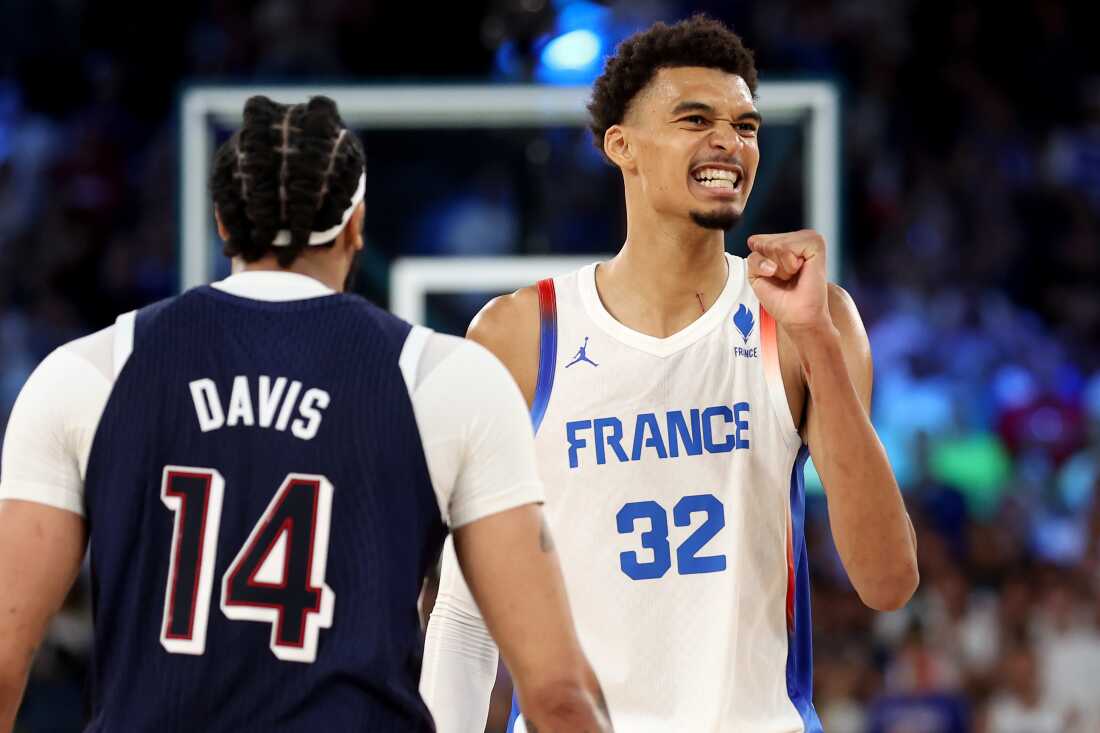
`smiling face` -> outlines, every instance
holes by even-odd
[[[635,177],[635,184],[650,207],[661,214],[692,219],[699,226],[714,229],[730,229],[742,215],[760,159],[757,138],[761,120],[748,86],[740,76],[717,69],[698,67],[660,68],[650,82],[632,102],[622,123],[608,130],[604,147],[628,178]]]

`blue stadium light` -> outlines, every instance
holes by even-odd
[[[583,0],[573,0],[569,2],[554,3],[559,12],[557,20],[558,27],[560,32],[570,31],[580,29],[594,29],[601,28],[611,18],[611,11],[607,7]]]
[[[542,63],[550,70],[563,71],[580,71],[590,66],[599,59],[602,46],[601,38],[594,32],[586,29],[579,29],[560,35],[549,42],[542,51],[541,58]]]
[[[535,27],[505,29],[499,41],[494,65],[496,78],[529,81],[558,85],[579,85],[592,83],[602,70],[604,57],[611,52],[617,42],[634,30],[634,23],[617,22],[615,14],[606,5],[586,0],[551,0],[551,18]]]
[[[609,8],[587,0],[555,0],[554,6],[558,13],[553,29],[536,43],[537,61],[534,75],[537,81],[553,84],[590,84],[598,75],[602,67],[603,57],[615,43],[612,25],[612,14]]]

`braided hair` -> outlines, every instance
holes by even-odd
[[[283,105],[263,96],[253,96],[245,103],[242,127],[216,151],[210,183],[211,194],[221,221],[229,235],[223,247],[224,255],[254,262],[274,252],[281,267],[289,267],[308,245],[310,234],[338,225],[355,193],[366,163],[364,149],[356,134],[347,130],[332,99],[315,95],[306,104]],[[290,231],[289,246],[273,246],[278,231]],[[318,246],[333,246],[335,235],[332,241]]]

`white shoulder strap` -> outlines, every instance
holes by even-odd
[[[421,326],[413,326],[407,337],[399,358],[399,365],[410,395],[415,391],[418,369],[424,349],[432,332],[429,328]]]
[[[114,333],[113,358],[114,377],[117,378],[133,350],[134,334],[136,315],[136,311],[131,311],[121,315],[116,319]]]

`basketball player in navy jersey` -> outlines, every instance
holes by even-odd
[[[411,326],[341,290],[362,243],[364,156],[360,142],[345,128],[332,101],[322,97],[289,107],[255,96],[245,106],[243,127],[217,152],[211,184],[220,231],[238,272],[224,280],[120,317],[112,327],[61,347],[44,360],[24,386],[8,424],[0,473],[0,731],[10,732],[34,651],[75,577],[89,542],[95,636],[89,731],[433,731],[433,723],[417,691],[420,651],[417,595],[450,527],[464,571],[539,730],[609,731],[600,689],[575,637],[556,555],[543,525],[530,424],[517,388],[503,366],[479,345]]]
[[[803,466],[810,451],[825,486],[833,537],[854,588],[866,605],[886,611],[904,605],[918,584],[914,535],[889,462],[868,416],[872,382],[868,340],[852,298],[826,280],[826,242],[812,230],[751,236],[747,260],[726,254],[724,237],[746,206],[759,160],[755,65],[740,38],[717,21],[698,16],[672,26],[658,24],[622,42],[595,85],[590,106],[595,143],[625,180],[627,239],[615,257],[490,302],[470,327],[469,336],[497,354],[514,375],[532,410],[540,474],[547,486],[547,518],[555,532],[582,644],[602,682],[616,727],[633,733],[757,731],[812,733],[822,728],[813,706],[808,565],[803,532]],[[440,598],[429,624],[422,690],[442,733],[482,731],[496,657],[450,552],[445,550]],[[514,708],[509,730],[532,730],[522,698]],[[455,653],[472,647],[484,655]]]

